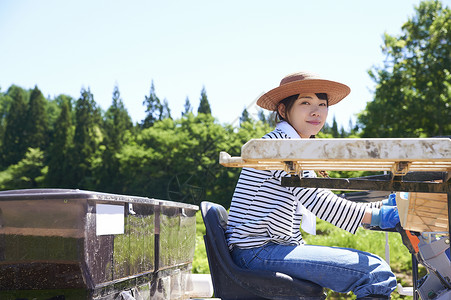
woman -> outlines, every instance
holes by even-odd
[[[361,224],[369,224],[383,228],[393,228],[399,221],[396,206],[384,205],[380,202],[368,204],[352,202],[339,197],[327,190],[311,188],[285,187],[281,185],[281,178],[288,175],[283,171],[256,170],[249,168],[244,168],[237,183],[231,204],[226,235],[231,254],[235,262],[243,268],[277,271],[302,279],[308,280],[341,293],[353,291],[359,299],[389,299],[391,292],[396,288],[396,279],[386,262],[376,255],[352,249],[308,245],[304,244],[299,228],[301,224],[309,232],[314,233],[315,216],[354,234]],[[265,139],[313,138],[325,124],[329,106],[336,104],[350,93],[350,88],[340,83],[322,79],[315,74],[300,72],[284,77],[279,86],[261,96],[256,103],[261,107],[277,113],[279,121],[275,130],[265,135]],[[302,177],[317,177],[313,171],[304,171]]]

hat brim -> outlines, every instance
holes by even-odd
[[[338,103],[350,93],[350,88],[346,85],[342,84],[338,82],[320,79],[306,79],[301,81],[296,81],[284,84],[269,91],[261,96],[257,101],[257,105],[263,108],[271,111],[275,111],[279,102],[284,99],[290,96],[303,93],[326,93],[328,96],[328,105],[330,106]]]

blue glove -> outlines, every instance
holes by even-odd
[[[381,228],[382,229],[394,228],[400,221],[398,211],[396,206],[387,206],[383,205],[380,209],[374,208],[372,209],[372,213],[371,226],[377,226]]]
[[[396,194],[390,194],[388,199],[386,199],[382,200],[382,205],[395,206],[396,206]]]

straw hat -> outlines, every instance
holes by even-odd
[[[257,105],[265,109],[272,111],[276,110],[278,103],[287,97],[302,93],[326,93],[328,96],[328,106],[336,104],[344,98],[350,93],[350,88],[343,84],[333,81],[326,80],[321,78],[316,74],[307,72],[298,72],[285,76],[281,81],[279,86],[262,95],[257,101]]]

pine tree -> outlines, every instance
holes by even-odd
[[[76,124],[74,136],[74,146],[72,156],[73,160],[72,171],[73,176],[72,183],[73,184],[81,188],[85,188],[89,187],[88,183],[91,179],[91,170],[90,160],[95,152],[98,144],[98,123],[100,119],[99,111],[89,88],[81,90],[81,97],[77,100],[75,110],[75,116]]]
[[[265,124],[267,122],[265,113],[264,113],[263,109],[259,109],[258,114],[258,118],[261,122]]]
[[[345,127],[341,127],[340,129],[340,133],[339,137],[341,138],[345,138],[348,134],[344,128]]]
[[[331,134],[331,130],[330,125],[326,122],[325,121],[323,128],[322,126],[321,132],[325,134]]]
[[[55,124],[55,128],[52,136],[52,140],[50,144],[48,154],[49,158],[48,165],[48,172],[46,178],[47,185],[50,186],[64,188],[69,188],[74,187],[70,181],[69,172],[71,164],[70,150],[73,142],[73,135],[72,120],[70,100],[66,99],[61,102],[61,110]]]
[[[338,138],[339,136],[339,132],[338,127],[335,116],[334,115],[331,129],[331,133],[334,138]]]
[[[106,133],[106,137],[108,145],[115,151],[118,151],[123,141],[125,132],[132,129],[133,125],[129,114],[125,107],[121,98],[119,89],[116,84],[113,91],[112,103],[105,114],[105,121],[104,126]]]
[[[358,129],[354,124],[351,118],[349,120],[349,135],[353,135],[357,134],[357,131]]]
[[[49,129],[47,113],[46,108],[47,101],[36,85],[35,88],[32,90],[28,106],[27,116],[25,120],[26,124],[25,127],[26,143],[28,147],[35,148],[39,148],[42,150],[46,150],[49,140]]]
[[[160,108],[160,113],[159,120],[162,120],[168,118],[172,119],[170,110],[169,105],[169,104],[166,98],[163,101],[163,103]]]
[[[25,92],[22,88],[15,86],[11,86],[7,93],[12,98],[12,102],[5,119],[5,131],[3,139],[2,151],[3,155],[2,156],[3,159],[2,164],[4,168],[20,161],[24,156],[27,150],[27,147],[25,135],[25,125],[24,120],[26,120],[27,109],[25,96]]]
[[[113,92],[112,103],[105,114],[104,127],[106,135],[104,141],[105,150],[102,154],[102,164],[101,169],[97,172],[99,183],[98,187],[104,191],[117,193],[122,191],[120,182],[119,167],[119,162],[116,156],[125,142],[125,136],[127,131],[132,129],[133,125],[130,116],[125,108],[121,98],[118,86],[116,85]]]
[[[187,114],[192,112],[192,108],[188,97],[187,96],[185,101],[184,108],[184,112],[182,112],[182,116],[186,115]]]
[[[2,92],[4,93],[0,93],[0,146],[3,142],[4,134],[5,133],[6,121],[6,117],[8,113],[10,107],[13,100],[12,99],[6,92]],[[0,156],[0,160],[1,162],[1,158]]]
[[[160,99],[156,96],[154,84],[153,80],[152,79],[151,85],[150,92],[149,96],[145,96],[145,100],[143,101],[143,105],[145,105],[146,109],[146,116],[141,125],[143,129],[144,128],[148,128],[152,126],[158,120],[160,120],[161,116],[161,103]]]
[[[240,125],[244,124],[242,123],[249,122],[251,120],[250,116],[246,108],[245,107],[241,115],[240,120]]]
[[[198,113],[210,114],[211,116],[211,110],[209,102],[207,96],[206,92],[205,87],[203,87],[201,92],[200,103],[198,109]]]

